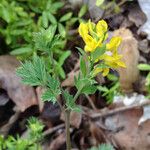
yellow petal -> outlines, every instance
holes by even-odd
[[[113,37],[107,45],[106,43],[106,48],[109,50],[114,50],[118,48],[121,42],[121,38],[119,37]]]
[[[120,61],[119,62],[118,60],[117,65],[121,67],[126,68],[126,66],[124,62]]]
[[[96,31],[99,36],[103,36],[103,34],[107,32],[108,27],[107,23],[103,20],[101,20],[97,23],[96,27]]]
[[[103,71],[102,75],[105,76],[107,76],[109,72],[109,68],[104,68]]]
[[[103,71],[103,69],[101,68],[95,68],[94,71],[93,75],[94,73],[94,76]]]
[[[93,34],[95,27],[95,23],[91,22],[91,20],[88,21],[88,26],[90,34]]]
[[[97,43],[95,39],[91,38],[91,40],[87,41],[85,41],[86,45],[85,46],[85,51],[88,52],[92,52],[96,49]]]
[[[79,27],[78,31],[80,35],[82,38],[86,36],[88,33],[88,27],[87,23],[81,23],[79,26]]]

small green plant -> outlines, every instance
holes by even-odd
[[[108,29],[107,24],[103,19],[97,23],[97,25],[90,21],[86,23],[81,23],[79,27],[79,33],[82,38],[86,44],[84,50],[80,48],[76,48],[80,51],[80,71],[79,75],[74,77],[74,81],[75,85],[77,91],[76,91],[75,95],[71,95],[67,89],[63,89],[61,86],[60,80],[56,70],[56,66],[54,52],[55,49],[53,49],[57,44],[58,40],[56,36],[53,36],[55,31],[55,26],[50,27],[49,31],[44,32],[36,34],[34,39],[36,48],[42,50],[43,54],[47,55],[49,59],[50,71],[48,66],[42,57],[40,57],[35,54],[32,60],[28,61],[25,61],[17,71],[17,75],[21,77],[24,84],[27,84],[31,86],[41,86],[45,90],[42,96],[42,101],[51,101],[53,104],[58,103],[65,117],[66,131],[66,138],[67,150],[71,150],[70,127],[70,115],[71,111],[81,112],[81,108],[76,103],[78,97],[82,94],[86,94],[86,95],[95,93],[97,89],[97,83],[94,78],[97,74],[101,72],[104,77],[109,73],[110,68],[126,67],[125,65],[121,60],[122,56],[118,54],[117,50],[119,45],[121,41],[120,37],[113,37],[109,43],[104,43],[108,35],[107,33]],[[58,98],[61,94],[62,96],[63,104]]]
[[[28,137],[24,138],[21,137],[17,135],[16,138],[12,136],[9,136],[5,139],[1,134],[0,137],[0,150],[42,150],[40,145],[40,141],[41,141],[43,137],[42,135],[42,131],[44,127],[42,123],[38,121],[39,120],[33,117],[28,120],[27,130],[28,128],[29,132],[29,133]]]
[[[113,146],[110,144],[102,144],[97,147],[93,147],[89,150],[114,150]]]
[[[57,50],[55,50],[56,54],[59,53],[59,57],[65,51],[64,49],[66,45],[67,40],[71,38],[67,36],[67,32],[76,21],[82,20],[82,18],[86,11],[86,7],[84,6],[83,6],[78,14],[78,16],[74,15],[72,10],[71,9],[66,14],[66,11],[63,6],[65,5],[65,2],[57,0],[44,0],[40,1],[30,0],[22,0],[24,1],[16,0],[1,0],[0,7],[0,16],[1,20],[0,27],[0,34],[4,39],[6,43],[8,50],[12,52],[9,53],[12,55],[18,56],[19,59],[24,60],[31,57],[36,51],[36,49],[32,41],[33,37],[33,32],[41,32],[41,30],[49,29],[47,28],[52,25],[56,27],[55,31],[55,35],[57,34],[60,36],[61,40],[60,44],[62,48],[57,48]],[[60,76],[64,76],[64,73],[61,68],[62,64],[58,64],[58,70],[62,72]],[[61,15],[60,11],[62,11]]]
[[[101,85],[97,87],[100,92],[102,92],[102,96],[106,97],[107,103],[109,104],[113,102],[114,96],[119,95],[121,94],[119,81],[118,78],[117,76],[116,78],[116,76],[112,74],[108,74],[107,78],[112,82],[109,87],[105,86],[101,86]]]
[[[115,0],[105,1],[107,0],[96,0],[96,5],[102,9],[106,11],[107,14],[114,12],[115,13],[119,13],[122,5],[127,2],[129,1],[129,2],[134,0],[123,0],[119,1]]]
[[[139,64],[138,66],[139,70],[144,71],[149,71],[149,72],[146,77],[146,80],[145,85],[147,89],[148,95],[149,98],[150,96],[150,65],[148,64]]]
[[[85,19],[84,21],[83,17],[86,13],[88,9],[87,5],[85,5],[87,4],[83,5],[78,13],[78,15],[76,16],[72,16],[72,18],[68,21],[67,25],[70,26],[74,25],[76,22],[82,23],[80,22],[85,22]]]

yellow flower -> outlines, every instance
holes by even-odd
[[[85,43],[85,47],[84,48],[86,52],[93,52],[96,48],[101,46],[103,41],[104,40],[105,40],[107,36],[106,31],[107,33],[107,23],[103,20],[99,21],[96,26],[92,21],[91,23],[90,19],[87,23],[81,23],[79,27],[79,33],[80,35],[83,39]]]
[[[108,31],[108,26],[106,22],[104,20],[100,20],[97,24],[94,23],[89,20],[87,23],[81,23],[79,27],[79,33],[80,35],[83,39],[85,43],[85,45],[84,49],[86,52],[90,52],[89,60],[90,59],[95,59],[96,58],[96,60],[92,60],[94,65],[93,74],[94,76],[101,72],[103,76],[106,76],[109,72],[110,68],[112,69],[116,69],[120,67],[126,67],[123,61],[122,60],[122,55],[119,55],[117,50],[121,42],[121,38],[119,37],[112,37],[110,41],[107,43],[105,43],[105,39],[106,40],[108,36],[107,29]],[[98,61],[104,65],[103,67],[97,66]],[[94,58],[93,55],[93,54],[95,55],[100,54],[102,54],[99,56]],[[99,50],[102,52],[98,53],[96,50],[96,49]],[[102,48],[104,47],[104,52],[101,48]],[[104,44],[105,45],[107,46],[105,48]],[[101,47],[98,49],[97,48]],[[95,54],[93,53],[95,52]]]
[[[106,37],[104,40],[106,40],[107,37],[107,33],[108,27],[107,23],[103,20],[101,20],[97,23],[96,27],[96,31],[98,35],[98,36],[104,38],[105,35]]]
[[[112,37],[109,43],[107,44],[106,45],[107,50],[113,51],[118,49],[119,46],[122,40],[121,37]]]
[[[108,68],[95,68],[93,74],[93,76],[95,76],[99,73],[100,73],[101,71],[103,76],[107,76],[109,72],[110,69]]]
[[[122,67],[124,68],[126,67],[125,63],[120,59],[122,59],[122,55],[120,55],[115,51],[111,52],[113,51],[107,51],[97,59],[99,60],[99,61],[104,63],[105,65],[110,67],[110,68],[115,69]],[[98,67],[94,69],[94,76],[100,72],[102,72],[102,75],[105,76],[108,74],[110,69],[107,67],[101,68]]]
[[[124,62],[122,60],[122,55],[119,55],[117,49],[118,51],[118,48],[121,42],[121,38],[119,37],[113,37],[110,41],[110,42],[106,44],[106,52],[97,59],[101,61],[108,66],[113,69],[117,69],[117,68],[121,67],[125,68],[126,66]]]
[[[122,67],[126,67],[124,63],[125,62],[122,62],[121,58],[122,60],[122,55],[119,55],[117,52],[113,51],[115,52],[107,51],[106,50],[105,54],[104,54],[98,58],[100,59],[98,60],[104,61],[104,63],[112,68],[117,69],[115,68]]]

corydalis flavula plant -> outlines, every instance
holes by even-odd
[[[38,141],[41,141],[43,137],[42,132],[42,131],[44,127],[42,123],[36,118],[33,117],[29,119],[28,122],[27,128],[29,132],[28,133],[26,136],[20,137],[19,135],[15,136],[17,137],[9,136],[6,138],[4,138],[1,134],[0,137],[0,150],[42,150],[41,145],[42,144]]]
[[[110,68],[126,67],[121,60],[122,56],[118,54],[117,50],[121,40],[119,37],[113,37],[108,44],[106,41],[108,35],[107,32],[107,22],[103,21],[99,21],[97,25],[89,21],[88,23],[81,23],[79,27],[79,32],[83,39],[85,43],[85,51],[80,48],[77,49],[80,51],[80,71],[79,75],[75,78],[74,82],[77,89],[76,95],[71,95],[68,91],[62,88],[59,79],[55,70],[49,71],[45,63],[42,58],[35,55],[32,61],[27,61],[17,70],[17,74],[21,77],[24,83],[33,86],[42,86],[45,90],[42,96],[43,101],[50,101],[54,103],[58,103],[65,116],[66,130],[66,136],[67,150],[71,150],[70,133],[70,112],[73,111],[81,112],[80,107],[76,105],[76,101],[81,94],[85,94],[86,95],[95,93],[97,89],[97,83],[94,79],[97,73],[101,72],[104,76],[108,74]],[[53,69],[55,67],[53,53],[51,48],[49,47],[47,55],[50,55],[50,60]],[[63,105],[58,98],[61,94],[64,100]],[[34,40],[38,45],[39,48],[41,42],[36,42],[39,40]],[[46,45],[42,45],[44,48]],[[41,43],[45,44],[45,42]]]
[[[96,24],[90,21],[87,23],[81,23],[79,27],[79,32],[85,43],[85,45],[84,50],[89,53],[89,57],[91,61],[95,64],[99,61],[100,63],[100,65],[95,65],[94,72],[94,74],[101,72],[103,73],[103,76],[105,76],[109,73],[109,69],[112,68],[116,69],[120,67],[125,67],[125,64],[121,61],[122,55],[119,55],[118,52],[118,48],[121,42],[121,38],[119,37],[112,37],[110,41],[108,43],[106,42],[108,35],[107,30],[108,32],[108,26],[107,24],[103,19]]]

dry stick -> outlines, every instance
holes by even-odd
[[[71,144],[70,131],[70,110],[66,110],[65,113],[65,119],[66,133],[66,142],[67,150],[71,150]]]
[[[47,130],[43,133],[43,136],[47,136],[47,135],[51,134],[59,129],[66,127],[65,126],[64,122],[63,124],[61,124],[52,128],[51,128]]]
[[[89,102],[91,106],[94,110],[98,110],[97,109],[94,104],[91,98],[87,95],[85,95]]]
[[[144,102],[140,104],[133,105],[122,107],[112,110],[111,110],[107,112],[101,113],[103,112],[97,113],[96,113],[90,116],[92,119],[97,119],[95,118],[103,117],[116,114],[117,113],[129,110],[134,108],[141,107],[148,105],[150,105],[150,101],[145,101],[147,102]]]
[[[16,111],[14,115],[12,115],[7,124],[1,127],[0,132],[0,134],[4,134],[2,135],[7,136],[8,133],[10,129],[19,117],[21,113],[20,109],[19,111],[18,108],[15,106],[13,109]]]

